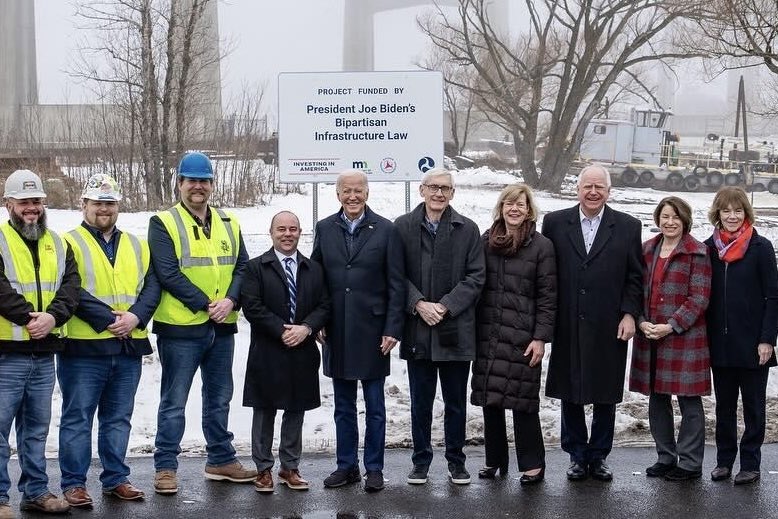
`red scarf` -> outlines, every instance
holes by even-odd
[[[714,229],[713,237],[718,253],[720,259],[726,263],[731,263],[742,259],[748,247],[751,238],[753,234],[753,227],[750,222],[746,221],[737,231],[731,232],[718,228]]]

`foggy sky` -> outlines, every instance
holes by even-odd
[[[220,36],[230,50],[222,64],[223,102],[224,107],[246,87],[265,85],[265,98],[271,112],[275,107],[277,73],[284,71],[336,71],[341,69],[343,0],[219,0]],[[36,18],[39,97],[41,103],[94,103],[92,94],[68,75],[83,32],[76,28],[75,9],[71,0],[34,0],[36,4]],[[374,20],[376,40],[375,59],[376,70],[410,70],[423,54],[428,42],[416,26],[416,16],[430,7],[416,7],[381,13]],[[700,72],[683,72],[676,94],[675,113],[699,113],[726,104],[726,81],[723,77],[712,85],[703,83]],[[517,9],[511,8],[512,30],[524,23]]]

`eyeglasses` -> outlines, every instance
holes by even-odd
[[[423,184],[433,195],[439,192],[443,195],[446,196],[452,192],[453,188],[447,185],[427,184]]]

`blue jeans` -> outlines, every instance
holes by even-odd
[[[53,354],[36,355],[26,354],[2,353],[0,357],[0,503],[8,503],[9,498],[8,493],[11,484],[8,469],[10,450],[8,439],[12,422],[16,419],[16,434],[18,458],[21,471],[18,488],[23,495],[23,500],[34,500],[48,492],[48,477],[46,473],[45,447],[51,416],[51,402],[55,379],[54,360]]]
[[[336,433],[337,444],[336,448],[337,468],[341,470],[350,470],[358,467],[359,463],[358,455],[359,439],[356,404],[358,380],[333,379]],[[384,390],[384,377],[361,381],[366,410],[365,423],[364,462],[366,471],[382,471],[384,463],[385,439],[385,428],[386,420]]]
[[[457,465],[464,465],[466,458],[463,450],[465,442],[467,393],[470,368],[470,361],[435,362],[428,360],[416,360],[407,360],[411,402],[412,434],[414,449],[412,460],[413,464],[429,466],[433,457],[431,438],[432,414],[439,375],[444,405],[444,421],[445,457],[448,462]]]
[[[62,412],[59,435],[59,460],[61,472],[61,487],[63,491],[78,487],[86,487],[86,479],[92,456],[91,441],[93,421],[96,411],[98,416],[98,453],[103,469],[100,478],[104,490],[110,490],[128,481],[130,470],[125,461],[131,426],[131,420],[136,392],[141,374],[142,358],[138,356],[116,355],[92,356],[77,356],[59,355],[57,373],[62,395]]]
[[[177,455],[181,453],[180,445],[185,429],[185,408],[195,372],[200,369],[202,381],[202,428],[206,442],[207,465],[218,466],[234,463],[237,456],[232,445],[233,435],[228,429],[228,419],[230,403],[233,393],[232,365],[233,361],[234,335],[215,335],[212,330],[206,337],[187,339],[158,336],[157,345],[162,368],[161,390],[154,458],[156,470],[177,470]]]

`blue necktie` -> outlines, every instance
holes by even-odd
[[[289,322],[292,323],[294,322],[296,307],[296,295],[297,291],[292,266],[294,262],[294,258],[288,257],[284,259],[286,279],[289,293],[290,309]]]

